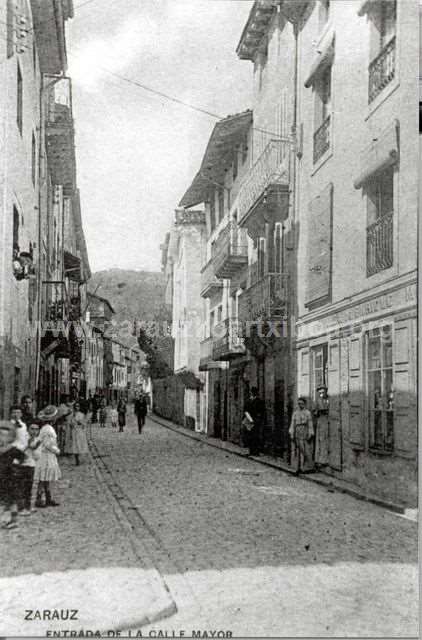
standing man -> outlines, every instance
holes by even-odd
[[[246,403],[244,409],[246,421],[248,419],[249,425],[247,428],[247,444],[249,448],[249,455],[259,455],[261,447],[261,432],[265,414],[265,404],[263,400],[259,398],[257,387],[252,387],[249,400]],[[249,417],[253,420],[250,422]]]
[[[311,412],[306,407],[306,399],[303,397],[298,397],[298,407],[293,413],[289,434],[295,444],[297,460],[297,464],[296,475],[304,471],[306,452],[306,443],[311,440],[314,435],[314,430]]]
[[[139,396],[135,399],[134,408],[135,413],[137,417],[138,425],[138,431],[141,435],[142,429],[145,423],[145,419],[148,411],[148,407],[146,397],[142,391]]]
[[[329,403],[327,388],[324,384],[317,388],[318,395],[315,403],[314,414],[316,422],[315,451],[315,463],[318,468],[328,464],[328,431],[329,427],[328,423]]]
[[[117,408],[118,416],[119,432],[123,432],[125,424],[126,424],[126,410],[127,412],[126,404],[123,398],[123,396],[120,396],[120,397]]]

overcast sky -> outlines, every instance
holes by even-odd
[[[105,69],[132,79],[223,116],[251,107],[252,64],[237,58],[235,50],[252,3],[246,0],[92,0],[86,4],[76,1],[75,18],[68,23],[69,74],[73,77],[73,97],[76,131],[78,175],[84,226],[92,271],[113,268],[160,270],[159,246],[170,226],[174,210],[198,168],[209,136],[216,120],[146,92],[106,73]]]

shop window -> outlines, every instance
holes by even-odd
[[[386,326],[366,332],[367,385],[368,399],[369,444],[371,449],[387,452],[392,452],[394,444],[394,405],[393,382],[392,353],[392,326]]]
[[[367,233],[367,277],[393,266],[393,226],[394,204],[394,168],[390,167],[381,173],[372,177],[368,182],[366,189],[367,203],[367,216],[368,220]]]
[[[314,87],[315,102],[314,103],[314,121],[313,160],[314,164],[327,152],[330,147],[330,131],[331,109],[331,87],[332,65],[325,68],[318,76],[315,80]]]

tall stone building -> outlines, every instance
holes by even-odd
[[[0,415],[7,415],[11,403],[18,401],[23,392],[36,393],[39,402],[58,401],[61,393],[84,393],[84,373],[81,364],[81,344],[84,336],[71,324],[79,322],[84,306],[84,285],[90,273],[80,214],[79,194],[77,190],[71,86],[70,79],[64,76],[67,67],[65,22],[74,16],[72,0],[7,0],[0,5],[0,19],[5,26],[6,36],[0,43],[0,70],[2,90],[0,94],[0,192],[2,212],[0,218]]]

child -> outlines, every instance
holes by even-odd
[[[6,529],[13,529],[17,528],[17,517],[18,517],[16,484],[14,470],[14,466],[15,460],[21,461],[24,457],[24,453],[13,444],[16,438],[16,427],[12,422],[4,421],[0,421],[0,506],[8,516],[6,520],[1,526]]]
[[[106,403],[104,399],[102,399],[101,402],[100,410],[99,414],[100,422],[100,427],[105,427],[106,425],[107,414]]]
[[[117,428],[118,416],[118,414],[116,406],[114,402],[113,401],[110,414],[111,418],[111,423],[113,428]]]
[[[61,478],[61,474],[57,459],[57,456],[60,452],[57,443],[57,438],[55,430],[51,424],[55,421],[57,414],[57,408],[53,405],[49,405],[38,414],[38,420],[42,426],[40,431],[39,438],[41,444],[40,449],[40,456],[35,468],[34,480],[38,482],[36,507],[60,506],[59,504],[51,498],[50,486],[52,481],[56,481]],[[45,497],[45,503],[42,502],[42,495],[44,491]]]
[[[28,433],[26,424],[22,420],[22,411],[20,405],[13,405],[10,410],[10,419],[15,427],[15,439],[12,445],[23,452],[26,450],[28,443]],[[25,481],[25,470],[17,458],[14,463],[13,470],[17,501],[19,511],[23,510],[23,496]]]
[[[34,475],[36,464],[41,454],[40,447],[41,443],[39,437],[39,433],[40,429],[38,424],[33,422],[29,427],[28,447],[24,450],[25,457],[20,466],[22,476],[21,499],[18,505],[21,510],[21,515],[28,516],[37,510],[32,507],[32,493],[34,482]]]

